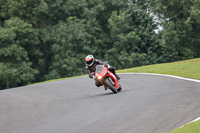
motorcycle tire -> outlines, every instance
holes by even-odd
[[[118,92],[121,91],[122,87],[121,88],[121,84],[119,84],[119,88],[117,90]]]
[[[113,86],[111,82],[110,82],[108,78],[106,78],[105,81],[104,81],[106,86],[108,86],[111,91],[116,94],[118,92],[115,86]]]

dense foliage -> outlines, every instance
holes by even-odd
[[[164,28],[162,36],[163,44],[178,52],[178,55],[180,59],[188,59],[196,57],[200,57],[200,0],[175,0],[177,1],[171,0],[166,0],[168,1],[162,0],[153,0],[152,4],[151,2],[152,8],[159,17],[162,18],[163,26]]]
[[[102,60],[108,60],[110,64],[119,69],[158,63],[168,62],[199,57],[200,57],[200,0],[138,0],[48,0],[0,0],[0,89],[9,88],[46,80],[85,74],[85,64],[84,60],[86,55],[91,54]],[[162,30],[155,32],[161,26]],[[159,21],[154,20],[157,17]]]

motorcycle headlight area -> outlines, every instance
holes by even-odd
[[[103,76],[98,76],[99,81],[102,77]]]

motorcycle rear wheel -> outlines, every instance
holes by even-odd
[[[108,86],[111,91],[116,94],[118,92],[115,86],[114,87],[108,78],[106,78],[105,81],[104,81],[106,86]]]

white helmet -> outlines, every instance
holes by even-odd
[[[87,55],[85,59],[86,63],[90,66],[92,66],[94,61],[94,59],[93,55]]]

